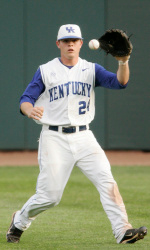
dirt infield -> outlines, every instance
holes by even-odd
[[[150,166],[150,152],[134,151],[106,151],[106,154],[109,160],[111,165],[122,166],[132,166],[130,165],[139,166]],[[38,165],[37,155],[37,151],[18,151],[4,152],[0,151],[0,166],[29,166]]]

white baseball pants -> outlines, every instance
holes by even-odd
[[[70,134],[65,134],[45,129],[41,133],[39,143],[38,158],[40,170],[37,182],[36,194],[31,197],[25,204],[20,211],[17,211],[14,222],[16,227],[23,231],[27,229],[38,214],[45,210],[57,205],[60,201],[65,187],[72,171],[74,166],[77,166],[89,179],[96,187],[100,195],[100,199],[103,207],[111,223],[113,233],[118,243],[119,243],[127,229],[132,228],[131,224],[129,224],[127,215],[124,204],[116,183],[112,175],[110,165],[104,152],[96,140],[93,134],[90,130],[87,130]]]

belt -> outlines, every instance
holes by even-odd
[[[76,133],[77,131],[77,129],[78,127],[78,131],[83,131],[87,129],[87,126],[85,125],[81,126],[77,126],[79,127],[74,126],[66,127],[62,127],[62,132],[65,133]],[[57,131],[58,133],[59,129],[59,126],[51,126],[50,124],[49,129],[50,130]]]

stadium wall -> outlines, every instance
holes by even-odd
[[[130,0],[123,1],[115,0],[111,1],[99,0],[78,0],[74,1],[64,0],[26,0],[22,1],[18,0],[0,0],[1,41],[2,47],[1,63],[0,106],[0,112],[1,116],[0,121],[0,150],[12,150],[37,149],[38,145],[38,139],[41,128],[41,126],[21,115],[19,111],[19,99],[27,85],[31,81],[33,76],[39,65],[59,56],[59,52],[55,44],[58,29],[62,24],[69,23],[76,23],[81,27],[84,39],[84,44],[80,56],[90,61],[95,62],[100,64],[110,71],[116,72],[117,68],[117,61],[109,55],[107,57],[103,51],[91,51],[88,47],[88,41],[103,34],[106,29],[113,28],[117,28],[125,30],[129,35],[133,34],[131,38],[134,47],[130,62],[130,67],[131,73],[130,82],[126,90],[120,91],[108,90],[100,88],[96,88],[96,115],[91,127],[100,143],[104,149],[130,149],[150,150],[150,117],[149,113],[150,107],[150,100],[149,96],[150,90],[149,77],[150,53],[149,42],[150,34],[149,32],[150,24],[149,10],[150,4],[149,0]]]

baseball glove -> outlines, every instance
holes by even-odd
[[[104,50],[108,55],[109,52],[112,56],[117,57],[121,57],[130,55],[132,52],[133,47],[131,41],[128,39],[130,39],[124,31],[117,29],[109,29],[111,30],[107,30],[104,35],[103,35],[98,39],[100,43],[100,48]]]

